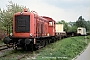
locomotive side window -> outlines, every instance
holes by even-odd
[[[53,22],[51,20],[49,23],[49,26],[53,26]]]

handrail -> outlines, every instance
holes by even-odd
[[[37,14],[38,16],[38,13],[34,11],[30,11],[33,13]]]

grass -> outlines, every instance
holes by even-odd
[[[80,53],[84,48],[85,50],[85,48],[90,41],[89,38],[87,42],[86,42],[84,38],[86,37],[82,36],[76,36],[78,37],[73,37],[62,39],[60,42],[60,40],[56,42],[46,46],[46,47],[41,49],[40,51],[39,49],[39,54],[36,58],[36,60],[70,60]],[[88,35],[87,37],[89,37]]]

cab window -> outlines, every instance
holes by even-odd
[[[50,20],[49,25],[49,26],[53,26],[53,24]]]

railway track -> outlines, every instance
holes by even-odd
[[[0,45],[0,48],[4,46],[8,46],[5,44],[4,45]]]
[[[7,59],[10,58],[10,59],[21,60],[27,57],[27,56],[30,56],[31,60],[33,56],[33,52],[32,51],[23,51],[23,50],[17,50],[17,51],[13,50],[13,48],[7,48],[7,45],[2,45],[0,46],[0,51],[1,53],[4,53],[0,55],[0,57],[1,59],[7,58]],[[16,56],[13,58],[14,53]],[[6,53],[2,52],[5,51]],[[18,51],[20,54],[18,54]],[[6,48],[6,50],[4,48]],[[40,49],[41,49],[41,48]],[[9,50],[8,49],[9,49]],[[9,52],[8,51],[9,51]],[[8,52],[8,53],[7,52]],[[17,55],[16,54],[17,54]]]
[[[34,59],[35,59],[35,58],[38,54],[40,49],[45,48],[40,46],[38,50],[35,51],[36,54],[34,55],[33,51],[26,52],[26,54],[24,54],[21,56],[17,57],[17,59],[15,60],[21,60],[26,57],[29,56],[29,58]]]
[[[17,59],[15,60],[25,60],[29,59],[32,60],[37,59],[35,57],[39,55],[39,51],[38,50],[34,52],[31,51],[27,52],[21,56],[17,57]]]
[[[7,60],[10,56],[10,59],[14,59],[11,57],[13,57],[15,53],[16,56],[15,57],[16,60],[21,60],[19,59],[26,58],[24,57],[29,55],[27,54],[31,51],[26,52],[28,51],[23,51],[22,49],[20,50],[13,50],[13,48],[5,48],[8,46],[4,45],[1,45],[0,48],[0,58],[2,59],[7,58]],[[5,51],[5,49],[6,49],[6,50]]]
[[[11,53],[5,54],[1,56],[0,57],[1,58],[8,56],[12,54],[14,54],[14,52],[9,52]]]
[[[6,44],[2,45],[0,45],[0,58],[7,56],[9,54],[6,54],[6,53],[11,51],[12,49],[13,48],[8,48]],[[10,54],[11,54],[11,53],[10,52]]]
[[[29,53],[31,52],[26,53],[28,52],[24,53],[16,55],[15,55],[14,59],[16,60],[20,60],[28,56],[30,56],[28,55],[34,52]],[[18,53],[16,52],[11,52],[7,54],[5,54],[1,56],[0,57],[2,59],[6,58],[13,59],[12,56],[13,55]]]
[[[9,53],[1,55],[0,58],[3,59],[1,58],[5,58],[9,56],[10,56],[16,52],[9,52]]]
[[[0,45],[0,51],[7,49],[8,49],[7,45]]]

